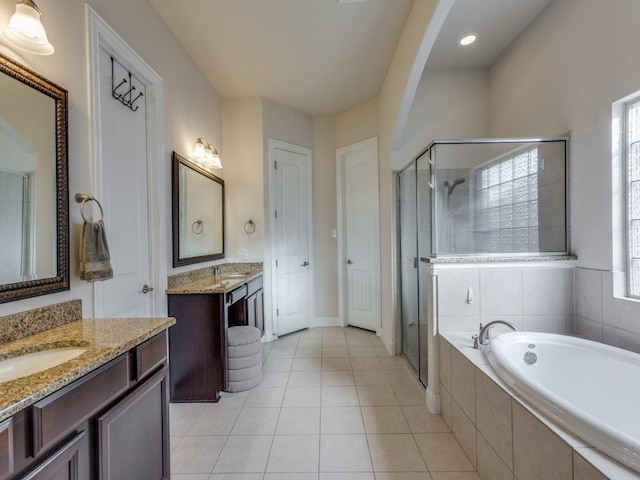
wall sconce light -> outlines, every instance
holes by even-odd
[[[203,138],[198,138],[193,151],[193,157],[198,160],[203,160],[212,168],[218,169],[223,168],[218,152],[214,146],[210,144]]]
[[[54,52],[54,48],[49,42],[47,38],[46,32],[41,22],[41,11],[32,0],[19,0],[16,4],[16,11],[11,18],[7,27],[2,34],[12,45],[28,52],[40,55],[49,55]]]

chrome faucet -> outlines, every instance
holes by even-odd
[[[484,326],[480,325],[480,330],[478,334],[474,336],[474,344],[473,348],[480,349],[480,345],[487,345],[491,337],[491,329],[497,324],[502,324],[510,328],[515,331],[517,331],[517,329],[514,325],[509,322],[502,320],[496,320],[488,323]]]

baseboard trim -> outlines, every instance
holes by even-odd
[[[395,346],[395,341],[394,341],[390,338],[389,337],[386,331],[382,329],[379,329],[377,333],[390,355],[396,355]]]
[[[268,343],[273,341],[277,339],[277,337],[274,333],[273,330],[265,330],[265,332],[262,337],[261,340],[262,343]]]

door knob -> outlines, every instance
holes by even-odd
[[[347,260],[347,264],[350,265],[354,263],[353,261],[349,260]]]
[[[306,261],[302,263],[301,266],[304,267],[308,266],[310,264],[308,263],[310,262]]]
[[[143,294],[147,294],[149,292],[153,291],[154,289],[153,287],[149,287],[149,286],[145,284],[142,288],[142,292]]]

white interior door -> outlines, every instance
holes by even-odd
[[[112,68],[111,55],[101,49],[100,54],[100,103],[101,169],[99,173],[102,186],[102,195],[99,199],[104,209],[106,230],[114,275],[113,279],[103,282],[102,289],[102,315],[106,317],[143,317],[152,315],[152,292],[143,293],[143,285],[152,285],[149,258],[149,229],[148,210],[146,113],[144,96],[137,102],[138,110],[134,111],[112,97]],[[129,75],[116,60],[113,65],[116,84]],[[145,93],[143,84],[133,76],[132,82],[138,92]]]
[[[166,210],[165,204],[166,162],[164,147],[164,91],[162,79],[90,6],[86,4],[90,67],[92,145],[94,184],[93,191],[80,192],[93,194],[103,205],[105,225],[114,273],[114,279],[94,283],[94,317],[166,316],[167,306],[165,291],[167,283]],[[137,87],[130,98],[135,99],[139,93],[144,93],[135,103],[133,111],[112,97],[112,85],[118,85],[124,77],[127,81],[117,92],[124,93],[122,88]],[[112,83],[111,56],[120,62],[114,66]],[[129,71],[134,79],[129,83]]]
[[[270,140],[270,147],[273,183],[273,197],[275,209],[273,216],[274,247],[273,245],[275,279],[273,291],[275,315],[274,330],[277,335],[282,335],[310,327],[311,303],[311,239],[310,228],[312,224],[311,217],[311,150]]]
[[[338,160],[341,176],[342,242],[342,272],[346,280],[344,284],[344,305],[343,309],[347,324],[378,332],[380,325],[379,313],[380,309],[379,253],[379,216],[377,138],[338,150]]]

